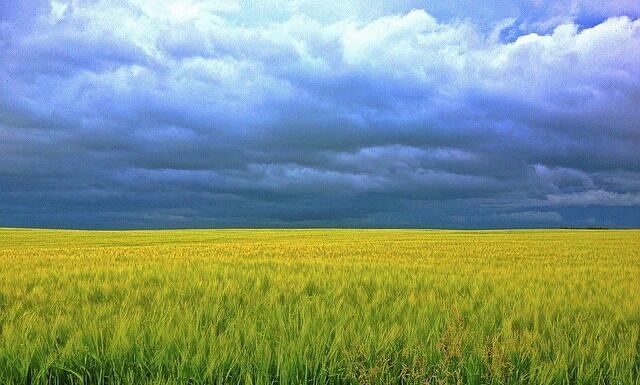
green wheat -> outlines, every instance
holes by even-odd
[[[0,384],[536,384],[640,384],[640,231],[585,231],[563,230],[501,231],[332,230],[202,230],[102,232],[0,229]]]

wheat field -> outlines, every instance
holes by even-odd
[[[556,384],[640,384],[640,231],[550,230],[496,231],[377,230],[253,230],[81,231],[0,229],[0,384]]]

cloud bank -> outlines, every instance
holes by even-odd
[[[640,6],[631,1],[607,2],[512,2],[491,19],[490,3],[449,10],[408,2],[405,8],[385,2],[329,2],[321,8],[314,2],[203,1],[129,1],[9,2],[0,6],[0,225],[107,228],[158,227],[291,226],[440,227],[640,226],[640,55]]]

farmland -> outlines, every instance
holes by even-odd
[[[505,231],[362,230],[192,230],[112,232],[0,229],[0,384],[369,384],[640,384],[640,231],[539,230]]]

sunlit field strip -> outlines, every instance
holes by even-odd
[[[397,384],[640,384],[640,231],[533,230],[523,231],[345,230],[192,230],[104,232],[0,229],[0,384]]]

